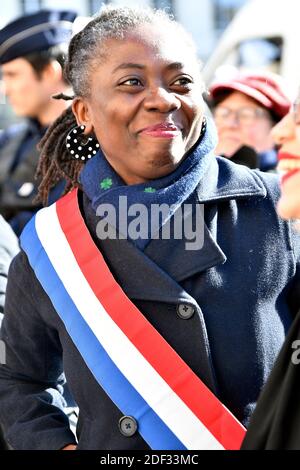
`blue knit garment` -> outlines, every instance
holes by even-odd
[[[124,204],[120,206],[120,197],[125,195],[128,208],[136,204],[143,204],[147,209],[148,221],[144,220],[146,231],[141,230],[141,237],[133,240],[127,233],[123,235],[129,238],[139,249],[144,250],[154,233],[158,231],[170,218],[181,204],[185,202],[194,191],[205,171],[211,158],[215,158],[214,151],[217,140],[216,128],[211,120],[207,119],[207,126],[204,134],[175,171],[164,177],[149,181],[145,183],[133,185],[127,185],[109,164],[101,150],[92,159],[87,162],[80,175],[80,182],[86,195],[91,201],[93,209],[97,212],[100,205],[107,204],[113,205],[116,212],[116,220],[109,220],[110,224],[115,225],[118,232],[122,235],[122,227],[119,221],[119,211],[124,209]],[[153,221],[150,221],[151,209],[151,204],[168,204],[170,210],[160,218],[158,226],[153,227]],[[128,226],[136,216],[136,215],[126,216]],[[122,214],[124,220],[125,214]]]
[[[275,149],[271,149],[271,150],[259,153],[259,166],[260,170],[265,171],[271,170],[275,168],[276,168],[278,161],[277,151]]]

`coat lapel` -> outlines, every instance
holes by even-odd
[[[130,242],[122,238],[99,240],[96,233],[96,223],[94,211],[88,199],[83,195],[84,213],[87,225],[95,242],[101,251],[111,269],[114,276],[123,289],[130,298],[140,300],[147,300],[161,302],[178,302],[178,298],[188,302],[195,303],[194,299],[187,293],[184,290],[163,268],[148,256],[137,248]],[[134,273],[139,273],[139,275],[134,275]]]
[[[197,201],[196,194],[189,202],[192,209],[188,216],[183,219],[187,224],[187,218],[191,219],[190,226],[193,221],[193,232],[198,238],[198,246],[192,246],[190,241],[185,235],[184,226],[182,232],[184,237],[177,239],[173,237],[166,240],[159,238],[151,240],[145,250],[145,255],[149,256],[153,261],[161,267],[175,282],[180,282],[194,275],[226,261],[226,257],[221,248],[214,239],[212,234],[208,228],[204,218],[204,212]],[[195,211],[198,203],[197,212]]]
[[[218,202],[235,199],[266,197],[266,190],[256,173],[241,165],[234,164],[221,157],[212,159],[207,172],[197,187],[196,192],[187,203],[191,203],[192,207],[201,204],[202,208],[202,216],[199,222],[199,211],[197,217],[197,230],[202,232],[202,243],[200,249],[193,250],[187,249],[187,241],[184,237],[180,239],[172,238],[168,240],[154,239],[147,246],[144,253],[148,256],[175,280],[180,282],[196,274],[218,265],[226,262],[226,255],[217,241]],[[237,168],[239,175],[237,179]]]
[[[201,203],[208,203],[233,199],[237,199],[253,197],[266,197],[267,194],[266,189],[255,170],[251,170],[243,165],[238,165],[223,157],[215,157],[217,158],[212,158],[205,174],[198,185],[197,190],[198,201]]]

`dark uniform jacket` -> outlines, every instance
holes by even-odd
[[[46,129],[41,127],[35,120],[29,120],[10,127],[1,134],[0,139],[0,213],[11,225],[18,236],[23,228],[31,217],[42,205],[34,201],[36,200],[38,182],[36,180],[35,175],[39,159],[39,153],[37,149],[37,145],[44,134]],[[50,202],[54,202],[62,193],[63,187],[61,184],[51,191]]]
[[[39,156],[36,146],[42,136],[41,130],[29,121],[11,127],[2,133],[0,141],[0,186],[1,190],[0,197],[0,209],[1,213],[6,219],[10,219],[22,210],[32,210],[33,202],[33,197],[37,194],[34,190],[36,183],[34,177],[38,162]],[[27,183],[27,189],[23,187],[24,183]]]
[[[127,295],[198,376],[202,379],[242,423],[246,425],[254,408],[260,391],[267,378],[293,318],[300,305],[299,293],[300,271],[300,237],[292,234],[290,224],[278,218],[275,206],[279,191],[276,177],[251,170],[222,158],[212,158],[208,169],[193,195],[194,203],[203,203],[205,207],[204,247],[197,251],[185,251],[185,240],[167,240],[153,239],[142,252],[126,239],[99,240],[96,235],[96,217],[87,197],[81,193],[81,209],[91,234],[104,256],[113,274]],[[25,255],[22,251],[12,263],[8,285],[6,311],[1,334],[6,346],[7,364],[0,367],[0,418],[4,426],[6,439],[14,449],[59,449],[67,444],[75,441],[62,410],[62,397],[57,382],[63,370],[80,410],[78,429],[78,449],[148,449],[147,444],[137,432],[129,438],[119,432],[119,422],[122,414],[97,383],[82,359],[31,268]],[[190,314],[183,318],[181,314],[186,305]]]

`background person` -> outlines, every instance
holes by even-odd
[[[294,321],[274,367],[260,397],[243,444],[242,449],[255,449],[300,450],[300,416],[299,397],[300,375],[300,310]],[[285,219],[300,219],[300,107],[298,99],[292,111],[275,126],[272,132],[275,142],[280,146],[279,155],[279,171],[283,173],[282,186],[282,193],[278,206],[278,213]],[[300,298],[300,282],[298,288],[298,294]]]
[[[14,233],[10,227],[0,215],[0,326],[2,321],[4,309],[6,287],[7,281],[8,271],[10,263],[13,258],[19,251],[19,246],[17,238]]]
[[[278,218],[275,208],[279,191],[276,177],[233,164],[227,159],[215,157],[216,134],[213,123],[204,117],[203,84],[195,46],[183,28],[161,12],[114,7],[105,9],[70,41],[66,73],[74,91],[73,104],[51,125],[41,143],[40,171],[42,178],[39,195],[46,202],[52,183],[63,174],[68,180],[67,195],[52,206],[40,211],[22,233],[22,251],[10,268],[5,314],[1,334],[7,349],[7,363],[0,367],[0,415],[8,442],[14,449],[48,449],[75,448],[76,442],[65,416],[57,382],[63,369],[80,411],[77,431],[78,449],[131,449],[234,448],[244,430],[236,419],[246,426],[293,317],[300,305],[295,296],[294,285],[299,276],[300,236],[292,235],[289,224]],[[126,237],[117,219],[109,224],[121,237],[99,236],[100,211],[108,205],[118,211],[121,196],[132,211],[138,203],[147,209],[141,227],[150,227],[143,237],[129,231]],[[175,210],[184,209],[187,202],[194,213],[204,203],[204,221],[200,218],[203,243],[197,250],[187,250],[185,238],[172,233],[165,239],[160,235]],[[170,210],[160,221],[158,236],[152,236],[151,210],[155,204],[167,204]],[[202,406],[204,398],[210,403],[217,401],[222,423],[210,414],[211,406]],[[238,432],[224,432],[223,424],[230,422]],[[21,333],[32,341],[16,341]]]
[[[237,163],[243,163],[252,168],[259,168],[263,171],[273,170],[277,164],[277,153],[271,133],[272,127],[289,111],[291,103],[284,91],[276,75],[259,72],[245,73],[239,72],[227,79],[218,79],[211,85],[209,98],[218,132],[219,141],[215,154],[224,156]],[[257,154],[257,159],[253,153],[249,148],[254,150]]]
[[[56,93],[69,90],[69,86],[64,80],[62,70],[66,51],[76,13],[72,11],[43,10],[31,15],[21,17],[13,21],[0,30],[0,60],[2,76],[5,87],[5,93],[16,115],[26,118],[26,122],[14,125],[5,130],[0,137],[0,212],[11,225],[18,235],[26,223],[39,206],[34,201],[37,191],[37,183],[35,177],[39,156],[36,146],[48,127],[65,108],[65,103],[51,98]],[[56,200],[63,191],[62,182],[51,192],[51,200]]]
[[[17,237],[16,236],[6,221],[0,215],[0,327],[2,322],[4,309],[5,297],[7,281],[9,267],[11,262],[14,257],[20,250]],[[1,424],[0,426],[0,449],[7,449],[2,435]],[[0,362],[5,359],[0,353]],[[1,353],[4,351],[1,347]]]
[[[281,217],[285,219],[300,219],[300,154],[300,97],[299,97],[290,113],[275,126],[272,132],[275,141],[280,148],[279,155],[279,162],[278,169],[282,174],[281,197],[278,206],[278,212]]]

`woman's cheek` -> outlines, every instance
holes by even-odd
[[[280,199],[278,203],[277,209],[280,216],[285,219],[295,219],[300,218],[300,171],[299,173],[291,177],[283,184],[282,189],[282,194]]]

